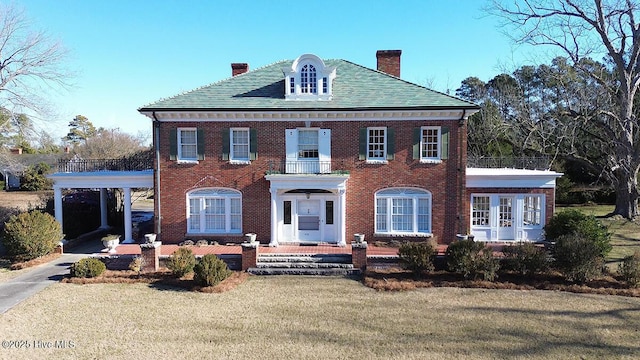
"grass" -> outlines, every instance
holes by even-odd
[[[615,217],[607,218],[605,216],[613,211],[614,205],[589,205],[585,206],[571,207],[577,209],[588,215],[596,216],[603,224],[607,226],[612,233],[611,243],[613,247],[607,258],[608,265],[611,270],[616,271],[618,263],[625,257],[631,255],[636,251],[640,251],[640,222],[627,220],[620,217]],[[558,207],[556,211],[561,211],[567,207]]]
[[[640,299],[543,291],[524,291],[448,288],[421,289],[405,292],[377,292],[351,280],[339,278],[281,277],[252,277],[232,291],[216,294],[207,294],[145,284],[104,284],[82,285],[57,283],[0,316],[0,340],[52,341],[72,341],[75,347],[62,349],[0,349],[0,357],[15,359],[47,358],[108,359],[132,358],[136,353],[145,358],[180,358],[263,359],[274,358],[337,359],[351,358],[374,359],[431,359],[454,358],[486,359],[515,358],[636,358],[640,353]]]

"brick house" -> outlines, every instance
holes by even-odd
[[[343,60],[324,60],[312,54],[304,54],[294,60],[282,61],[251,71],[246,64],[232,64],[231,78],[144,106],[138,111],[152,119],[156,154],[154,173],[156,233],[164,243],[178,243],[186,239],[204,239],[222,242],[243,242],[245,233],[255,233],[259,242],[274,246],[285,243],[324,243],[346,245],[357,232],[372,240],[435,238],[440,243],[449,243],[459,234],[473,233],[485,240],[539,239],[544,222],[552,215],[556,173],[545,171],[521,171],[501,169],[500,181],[491,180],[496,171],[487,173],[480,169],[467,169],[466,142],[468,117],[480,109],[474,104],[400,79],[400,50],[377,51],[377,71]]]

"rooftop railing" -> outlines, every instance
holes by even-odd
[[[467,167],[472,168],[507,168],[518,169],[541,170],[548,170],[550,167],[551,159],[548,157],[475,157],[469,156],[467,159]]]
[[[62,159],[58,160],[57,168],[58,172],[66,173],[79,172],[110,171],[137,171],[153,169],[153,159],[147,158],[123,158],[119,159],[72,159],[66,160]]]

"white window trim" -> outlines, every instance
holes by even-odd
[[[237,165],[245,165],[251,163],[250,159],[251,147],[251,135],[250,128],[246,127],[244,128],[230,128],[229,135],[230,139],[229,140],[229,163]],[[236,158],[234,154],[234,150],[233,133],[235,131],[246,131],[248,139],[247,147],[248,145],[247,158]]]
[[[236,190],[224,188],[200,188],[195,190],[188,192],[186,198],[186,202],[187,234],[195,235],[210,234],[242,234],[242,194]],[[206,199],[225,199],[225,231],[221,232],[211,232],[206,230],[206,219],[204,209]],[[195,231],[191,229],[191,218],[190,199],[200,199],[199,203],[200,207],[199,211],[200,221],[200,231]],[[231,199],[240,199],[240,225],[239,229],[231,229]],[[203,194],[193,194],[198,192],[203,192]],[[218,193],[219,190],[223,193]]]
[[[442,152],[442,130],[440,126],[422,126],[420,130],[420,163],[433,164],[437,164],[442,163],[442,158],[441,160]],[[423,143],[424,134],[424,130],[432,130],[437,129],[437,157],[423,157],[423,151],[422,153],[424,142]]]
[[[177,145],[177,158],[176,162],[180,164],[199,164],[198,157],[198,151],[197,147],[198,141],[198,137],[197,139],[198,133],[197,128],[193,127],[187,128],[177,128],[177,137],[176,141]],[[181,138],[182,140],[181,133],[184,131],[193,131],[195,134],[195,138],[196,154],[194,158],[184,158],[182,155],[182,143]]]
[[[418,194],[399,194],[379,195],[379,193],[386,190],[395,189],[401,190],[405,188],[384,188],[376,192],[374,196],[374,236],[399,237],[433,237],[433,201],[432,193],[426,190],[418,188],[406,188],[407,189],[414,189],[425,192]],[[412,199],[413,213],[412,226],[414,231],[406,232],[392,230],[392,199]],[[428,199],[429,205],[429,232],[418,232],[418,199]],[[387,232],[379,232],[377,224],[378,214],[377,201],[381,198],[387,199],[387,205],[386,222]]]
[[[388,164],[387,155],[388,148],[387,139],[387,127],[369,127],[365,130],[367,131],[366,142],[366,164]],[[382,156],[373,158],[369,157],[370,135],[370,130],[384,130],[383,143],[384,150]]]

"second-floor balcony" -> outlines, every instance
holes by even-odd
[[[307,160],[287,160],[285,161],[269,161],[269,165],[267,174],[346,174],[347,170],[340,170],[332,169],[332,165],[331,161]]]

